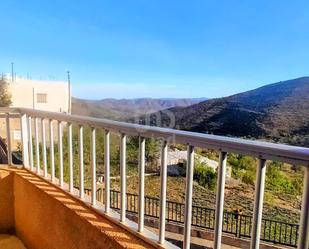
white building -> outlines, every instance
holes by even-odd
[[[32,80],[20,78],[16,78],[14,81],[9,83],[9,90],[12,96],[12,107],[16,107],[31,108],[48,111],[69,113],[71,108],[71,102],[69,86],[67,82],[57,81],[46,81]]]
[[[177,164],[185,162],[187,159],[187,151],[184,151],[178,150],[177,149],[173,151],[169,151],[167,157],[167,165],[177,165]],[[207,164],[208,166],[212,168],[216,171],[216,170],[218,166],[218,162],[214,160],[212,160],[206,157],[196,154],[195,156],[195,160],[199,161],[199,162]]]
[[[56,112],[70,113],[71,107],[71,91],[70,87],[68,83],[63,81],[52,81],[32,80],[16,77],[13,82],[9,80],[11,78],[7,77],[8,81],[8,90],[10,93],[12,102],[11,107],[32,108],[40,110]],[[16,149],[21,142],[20,121],[19,119],[10,119],[11,133],[11,142],[14,149]],[[0,121],[0,137],[6,138],[6,121],[3,117]],[[40,137],[41,132],[39,132]]]

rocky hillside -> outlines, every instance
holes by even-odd
[[[207,100],[191,106],[170,108],[166,111],[160,111],[150,115],[151,125],[170,126],[172,120],[173,127],[178,129],[233,136],[240,137],[253,137],[279,141],[283,143],[295,144],[305,146],[309,146],[309,76],[267,85],[254,90],[222,98]],[[139,123],[145,123],[146,116],[140,117]],[[163,121],[158,124],[156,119],[159,115]]]

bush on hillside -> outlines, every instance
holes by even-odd
[[[272,162],[267,165],[266,179],[266,188],[273,191],[286,194],[299,195],[302,193],[302,180],[296,178],[292,179],[290,178],[282,171],[283,163],[279,162]]]
[[[207,163],[196,162],[195,164],[194,171],[194,180],[196,180],[199,184],[200,185],[211,190],[215,190],[217,175],[213,168],[209,167],[207,164]]]

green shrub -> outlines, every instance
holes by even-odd
[[[199,184],[200,185],[211,190],[214,190],[215,188],[217,175],[213,168],[209,167],[207,164],[207,163],[196,162],[195,164],[194,171],[194,178]]]
[[[291,179],[281,170],[283,166],[283,163],[277,162],[272,162],[268,164],[266,175],[266,188],[269,190],[281,193],[288,194],[297,195],[301,194],[302,190],[302,183],[301,179]]]
[[[240,155],[230,154],[228,158],[228,162],[232,167],[232,176],[237,179],[241,179],[244,183],[254,185],[255,176],[256,168],[256,162],[254,158],[247,156]]]
[[[244,172],[244,173],[242,177],[242,182],[246,184],[254,185],[255,175],[253,171],[248,171]]]

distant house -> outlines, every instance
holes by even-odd
[[[177,168],[173,167],[176,165],[186,162],[187,158],[187,151],[184,151],[178,150],[177,149],[173,151],[169,151],[167,157],[168,173],[169,171],[171,175],[176,175],[177,173]],[[206,166],[213,168],[214,171],[217,171],[218,166],[218,162],[214,160],[212,160],[206,157],[196,154],[195,156],[195,160],[201,163],[204,163],[208,165]],[[226,176],[229,177],[231,176],[231,170],[228,166],[226,174]]]
[[[184,151],[176,150],[174,151],[169,151],[168,153],[167,160],[167,164],[170,165],[176,165],[185,162],[187,159],[187,151]],[[218,162],[214,160],[212,160],[206,157],[196,154],[195,156],[195,160],[197,160],[202,163],[206,163],[207,165],[215,170],[216,170],[218,166]]]

